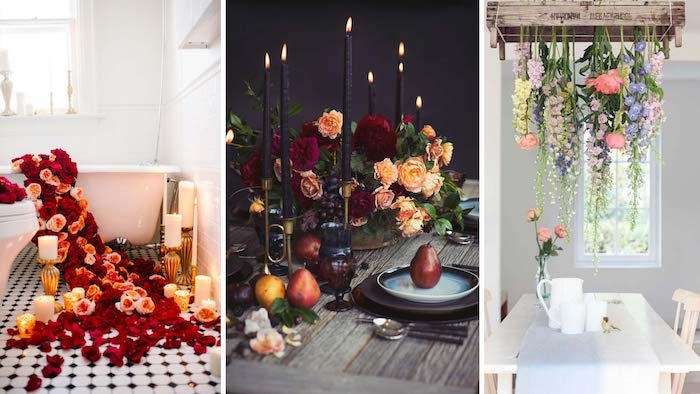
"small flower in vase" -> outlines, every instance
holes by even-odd
[[[569,235],[568,230],[564,225],[560,224],[556,225],[553,232],[549,227],[539,227],[538,223],[541,217],[541,212],[536,208],[530,208],[526,215],[526,221],[530,223],[534,223],[538,248],[538,254],[535,258],[538,264],[537,271],[535,278],[535,287],[543,280],[551,278],[546,267],[550,256],[557,256],[559,251],[564,249],[556,244],[557,240],[562,239],[566,239]],[[542,294],[546,299],[549,295],[549,290],[546,285]]]

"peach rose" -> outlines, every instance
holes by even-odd
[[[75,200],[79,201],[83,199],[84,197],[83,189],[79,187],[76,187],[70,190],[70,194]]]
[[[53,174],[50,169],[46,168],[44,169],[43,169],[39,172],[39,176],[42,181],[48,182],[52,178]]]
[[[67,221],[64,215],[60,214],[55,214],[47,221],[46,226],[49,230],[56,232],[58,232],[62,230],[65,226]]]
[[[68,226],[68,230],[70,233],[75,235],[76,234],[80,231],[80,223],[77,221],[75,221]]]
[[[59,248],[58,251],[58,257],[61,262],[65,261],[65,260],[67,257],[69,248]]]
[[[421,207],[418,208],[418,209],[421,214],[423,218],[423,222],[428,221],[432,218],[431,217],[430,215],[425,208]]]
[[[362,217],[356,218],[354,217],[349,219],[349,223],[354,227],[360,227],[366,224],[368,221],[367,217]]]
[[[453,144],[449,142],[447,142],[442,144],[443,153],[439,159],[439,163],[441,166],[445,166],[450,164],[452,158],[453,152]]]
[[[422,128],[421,133],[424,135],[431,141],[436,137],[436,133],[434,129],[430,125],[426,125]]]
[[[427,198],[432,196],[440,190],[443,184],[444,179],[439,173],[429,172],[425,175],[425,180],[421,187],[423,196]]]
[[[318,128],[321,135],[331,139],[335,139],[339,134],[342,128],[343,122],[343,114],[335,110],[331,110],[330,112],[325,112],[318,120]]]
[[[550,240],[551,240],[551,231],[550,229],[545,227],[546,228],[540,228],[537,232],[537,236],[539,241],[542,242],[546,242]]]
[[[76,243],[80,248],[84,248],[87,244],[87,239],[83,237],[79,237],[76,239]]]
[[[251,213],[258,214],[262,213],[265,209],[264,202],[259,198],[255,198],[251,204],[249,208],[249,212]]]
[[[86,254],[86,255],[84,258],[84,263],[88,265],[92,265],[96,262],[96,258],[95,255],[91,254]]]
[[[117,309],[126,314],[131,315],[136,308],[136,306],[135,301],[125,294],[122,294],[121,298],[119,303],[117,303]]]
[[[385,159],[381,161],[374,164],[374,178],[380,180],[381,183],[387,187],[397,181],[398,177],[398,168],[389,158],[385,158]]]
[[[441,139],[436,139],[431,143],[426,146],[427,159],[433,161],[438,159],[442,156],[443,152],[442,143],[441,144]]]
[[[135,301],[139,300],[142,296],[140,295],[142,294],[133,289],[126,290],[122,293],[125,294]],[[125,283],[130,283],[128,282],[122,282]]]
[[[69,191],[71,190],[71,185],[60,183],[56,189],[56,193],[59,194],[64,194]]]
[[[526,150],[530,150],[538,146],[539,144],[537,138],[534,134],[530,133],[529,133],[519,138],[518,143],[519,148]]]
[[[424,216],[418,209],[412,217],[402,222],[399,226],[403,237],[411,237],[416,235],[422,233],[423,224],[423,220]]]
[[[98,285],[92,284],[87,289],[85,297],[89,299],[93,300],[98,297],[102,292]]]
[[[94,246],[93,245],[88,243],[83,248],[84,251],[88,254],[92,254],[92,255],[96,254],[96,250]]]
[[[565,227],[561,225],[556,225],[554,231],[556,236],[563,239],[568,237],[568,231]]]
[[[619,134],[611,133],[606,136],[605,139],[606,144],[612,149],[621,149],[625,147],[626,143],[626,138],[624,134]]]
[[[282,352],[285,348],[285,342],[281,334],[277,331],[273,329],[265,329],[257,332],[257,336],[250,341],[250,348],[259,354],[267,355],[268,354]]]
[[[134,286],[132,282],[119,282],[121,283],[116,283],[113,287],[118,290],[124,291],[124,292],[133,290],[135,286]],[[108,271],[108,274],[112,272],[116,273],[116,271],[112,270],[113,271]]]
[[[54,154],[49,154],[49,161],[54,162],[56,158],[56,155]]]
[[[12,172],[17,173],[21,172],[21,166],[24,162],[24,160],[23,159],[19,159],[14,161],[11,163],[11,168]]]
[[[427,170],[424,162],[421,157],[410,157],[403,163],[398,165],[398,169],[399,173],[398,178],[398,183],[406,188],[407,191],[415,193],[420,193],[422,189],[422,185],[425,180]]]
[[[155,309],[155,305],[153,301],[150,297],[140,297],[135,303],[135,307],[137,312],[142,315],[147,314],[151,314]]]
[[[34,162],[37,167],[41,161],[42,160],[40,156],[36,155],[33,155],[32,157],[32,161]]]
[[[539,220],[540,214],[539,210],[536,208],[532,208],[527,211],[527,215],[526,216],[527,222],[531,222]]]
[[[316,174],[311,171],[307,171],[299,174],[302,176],[300,183],[300,188],[302,193],[305,197],[310,198],[314,200],[318,200],[323,195],[323,191],[322,184],[319,180]]]
[[[89,207],[89,203],[87,199],[83,199],[78,201],[78,205],[81,209],[83,213],[86,213]]]
[[[375,189],[373,193],[375,197],[375,207],[379,210],[383,210],[391,208],[391,206],[395,196],[394,192],[384,186],[381,186]]]
[[[115,252],[113,252],[105,255],[105,259],[112,265],[112,267],[120,262],[121,262],[121,255]]]
[[[411,197],[400,196],[390,207],[392,209],[399,209],[399,212],[397,216],[397,220],[400,221],[406,220],[414,215],[417,210],[415,203]]]
[[[61,183],[59,178],[55,175],[50,178],[50,179],[46,181],[47,184],[58,187],[60,184]]]
[[[58,232],[60,233],[56,234],[57,237],[57,241],[60,243],[66,241],[67,241],[68,235],[68,233],[66,232]]]
[[[195,317],[199,322],[204,323],[209,323],[213,321],[218,318],[218,314],[213,310],[211,308],[205,307],[200,307],[195,314]]]
[[[586,86],[589,87],[594,86],[596,91],[607,95],[616,94],[619,92],[620,88],[624,83],[624,79],[619,75],[619,71],[617,69],[608,70],[607,74],[602,74],[595,78],[589,78],[586,82]]]
[[[30,183],[26,188],[27,195],[33,200],[36,200],[41,194],[42,189],[40,185],[36,183]]]
[[[103,262],[102,266],[105,268],[106,272],[115,271],[115,266],[111,263],[107,261],[103,261]]]
[[[62,240],[58,242],[58,248],[69,248],[71,244],[70,241],[66,240]]]
[[[136,285],[133,289],[136,293],[140,295],[140,297],[147,297],[148,295],[147,291],[141,287],[137,286]]]
[[[89,316],[94,312],[95,308],[95,303],[87,298],[83,298],[73,306],[73,311],[76,315],[81,316]]]

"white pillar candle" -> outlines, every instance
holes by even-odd
[[[45,323],[49,321],[53,317],[54,313],[54,297],[49,295],[42,295],[34,298],[34,306],[36,318],[37,320]]]
[[[81,299],[84,298],[85,294],[85,292],[84,288],[80,287],[76,287],[74,288],[70,291],[78,295],[80,300]]]
[[[163,192],[162,213],[163,221],[167,213],[167,207],[168,197],[167,199],[168,191],[168,176],[167,174],[163,174],[164,181],[163,182]]]
[[[164,219],[165,229],[165,247],[177,247],[181,245],[181,238],[182,216],[178,214],[166,214]]]
[[[195,193],[195,186],[193,182],[187,181],[180,181],[178,184],[178,210],[182,217],[182,227],[187,228],[192,228],[193,226],[194,205]]]
[[[586,304],[586,322],[585,327],[586,331],[593,332],[602,331],[602,322],[603,318],[607,316],[607,305],[608,305],[606,301],[593,301]]]
[[[24,92],[17,92],[16,95],[16,99],[17,105],[16,103],[17,109],[17,115],[21,115],[20,116],[25,114],[25,97],[26,97]]]
[[[34,106],[31,104],[26,104],[25,106],[25,110],[24,112],[26,116],[33,116],[34,114]]]
[[[194,209],[193,228],[192,232],[193,236],[192,241],[192,250],[191,265],[195,267],[197,266],[198,248],[198,198],[195,197],[194,202]]]
[[[216,377],[220,377],[221,371],[221,347],[217,346],[212,349],[210,353],[210,371],[212,375]]]
[[[582,302],[566,302],[561,304],[561,332],[564,334],[579,334],[583,332],[585,328],[586,312],[586,305]]]
[[[46,235],[38,237],[39,258],[45,260],[54,260],[58,258],[57,236],[53,235]]]
[[[216,311],[216,301],[210,298],[206,299],[204,299],[201,303],[201,307],[209,309],[213,311]]]
[[[170,284],[165,285],[163,289],[164,291],[164,296],[167,298],[173,298],[175,291],[179,290],[177,285],[173,283],[168,283]]]
[[[195,278],[195,285],[194,304],[199,305],[205,300],[210,299],[211,295],[211,277],[204,275],[197,275]]]
[[[9,50],[0,48],[0,71],[10,71],[9,58],[8,51]]]

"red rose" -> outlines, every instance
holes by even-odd
[[[53,216],[58,213],[58,208],[55,202],[46,202],[39,210],[39,215],[42,219],[47,220],[48,220]]]
[[[369,192],[362,190],[357,190],[351,194],[349,205],[349,213],[350,217],[355,218],[361,218],[366,216],[373,212],[375,207],[374,200],[374,196]]]
[[[406,126],[407,125],[413,121],[414,117],[414,115],[406,114],[403,117],[403,122]]]
[[[247,187],[257,187],[261,185],[262,168],[261,167],[262,165],[261,154],[259,150],[255,150],[245,163],[243,163],[240,170],[242,178]]]
[[[299,137],[292,142],[290,148],[290,157],[294,170],[299,171],[309,171],[313,170],[319,158],[319,152],[317,139],[314,137]]]
[[[28,392],[34,391],[39,389],[42,385],[42,380],[35,374],[29,375],[29,379],[25,388]]]
[[[339,147],[341,142],[341,138],[332,139],[325,137],[319,132],[318,127],[316,121],[310,121],[303,124],[301,136],[304,137],[315,137],[317,141],[319,147],[324,148],[331,152],[336,152]]]
[[[354,148],[364,153],[367,159],[372,162],[379,162],[386,158],[392,159],[396,154],[397,135],[391,128],[389,121],[380,115],[372,116],[367,114],[357,125],[352,141]]]
[[[17,201],[20,201],[26,198],[26,193],[25,189],[12,182],[8,179],[4,177],[0,177],[0,203],[11,204]]]

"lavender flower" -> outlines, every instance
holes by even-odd
[[[642,40],[635,42],[635,51],[639,52],[643,52],[646,48],[646,41]]]
[[[629,95],[624,98],[624,104],[629,107],[636,102],[634,96]]]

